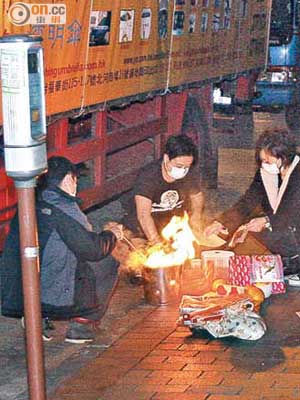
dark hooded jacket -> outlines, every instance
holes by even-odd
[[[36,206],[37,214],[40,256],[40,269],[42,313],[44,317],[68,318],[74,316],[87,316],[95,312],[99,306],[96,290],[96,280],[91,263],[98,262],[112,251],[116,243],[116,236],[110,230],[99,233],[94,233],[84,213],[80,210],[77,198],[69,195],[56,187],[48,187],[43,193]],[[1,266],[1,282],[2,314],[6,316],[18,317],[23,315],[22,277],[19,247],[18,216],[13,219],[4,249]]]

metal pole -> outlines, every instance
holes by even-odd
[[[39,259],[36,216],[35,209],[35,179],[28,181],[15,181],[18,195],[18,209],[19,221],[20,243],[20,249],[22,269],[22,274],[24,301],[25,329],[26,337],[27,373],[29,392],[29,398],[32,400],[46,400],[45,376],[42,333],[42,324],[40,294]]]

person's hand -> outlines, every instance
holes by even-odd
[[[255,218],[249,221],[246,225],[247,230],[253,232],[260,232],[265,229],[265,225],[267,221],[265,217],[257,217],[259,218]]]
[[[104,226],[104,230],[108,230],[110,231],[116,236],[117,240],[122,240],[124,236],[123,225],[116,222],[109,222]]]
[[[228,235],[228,229],[223,226],[223,224],[217,221],[214,221],[211,225],[207,226],[204,230],[204,234],[207,238],[208,237],[214,234],[218,235],[220,233],[226,235]]]

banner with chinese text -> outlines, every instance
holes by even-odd
[[[263,66],[266,58],[266,46],[269,9],[269,0],[116,0],[112,1],[96,0],[78,0],[52,1],[52,4],[66,4],[66,22],[61,24],[58,16],[49,24],[32,24],[19,26],[13,23],[15,16],[11,7],[19,2],[4,0],[0,6],[1,16],[0,35],[22,33],[42,35],[45,58],[45,82],[47,113],[49,115],[138,94],[210,79],[236,73]],[[25,1],[22,3],[34,5],[41,2]]]

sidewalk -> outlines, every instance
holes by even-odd
[[[114,295],[109,308],[103,320],[95,342],[91,345],[72,345],[63,342],[67,323],[57,322],[54,340],[45,344],[45,354],[48,400],[105,400],[116,399],[133,400],[153,399],[200,400],[259,399],[279,400],[300,399],[300,318],[294,313],[300,310],[300,289],[289,289],[285,295],[277,295],[264,302],[262,314],[268,326],[267,334],[260,340],[252,343],[233,339],[216,340],[205,336],[193,338],[187,328],[175,326],[179,311],[177,306],[155,307],[147,305],[143,299],[143,287],[133,287],[121,281]],[[0,386],[0,400],[27,400],[26,361],[23,332],[18,320],[0,317],[0,359],[1,363]],[[208,214],[226,207],[237,198],[238,192],[221,189],[210,193]],[[101,209],[100,214],[107,219],[110,212],[115,212],[118,206],[110,204],[109,211]]]
[[[165,306],[152,310],[139,322],[117,340],[112,345],[70,378],[65,380],[50,398],[52,400],[144,400],[148,399],[155,400],[231,400],[235,399],[252,400],[279,400],[300,399],[300,319],[294,312],[300,310],[300,289],[289,289],[285,295],[274,295],[264,303],[262,314],[268,326],[268,331],[262,339],[256,342],[249,342],[236,339],[213,339],[204,334],[198,337],[192,337],[190,331],[183,327],[177,327],[175,322],[178,316],[178,308],[174,306]]]
[[[68,324],[57,321],[54,340],[45,344],[45,357],[48,400],[162,400],[166,399],[185,400],[279,400],[300,399],[300,319],[295,312],[300,310],[300,289],[289,289],[285,295],[275,295],[263,303],[262,314],[268,326],[267,334],[258,342],[249,342],[232,339],[215,340],[205,335],[193,338],[187,328],[175,326],[179,311],[176,305],[156,308],[145,304],[142,287],[132,287],[121,281],[103,320],[95,342],[91,345],[75,345],[64,343],[64,335]],[[0,317],[0,400],[27,400],[26,360],[23,331],[18,320]],[[218,190],[210,192],[207,197],[208,215],[226,208],[238,198],[245,185],[245,177],[235,176],[236,167],[229,155],[225,160],[234,173],[221,176]],[[107,220],[120,218],[122,213],[118,202],[112,202],[100,210],[96,210],[89,214],[94,222],[94,228],[99,229]],[[249,164],[240,169],[248,176]]]

